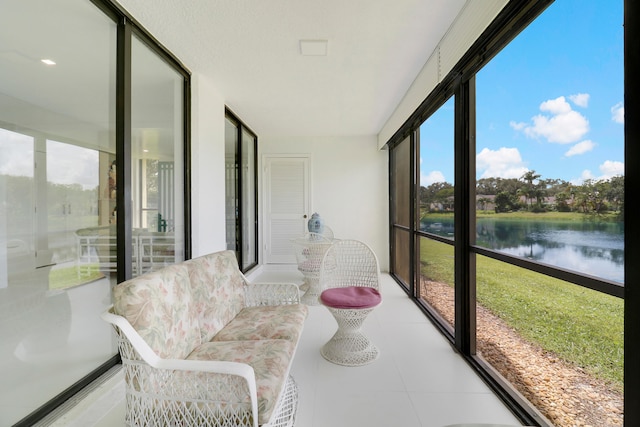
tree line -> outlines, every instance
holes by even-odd
[[[612,212],[617,213],[622,218],[624,210],[624,176],[618,176],[601,180],[586,179],[580,186],[560,179],[544,179],[533,170],[528,171],[519,178],[483,178],[476,181],[476,198],[477,208],[481,210],[493,209],[496,213],[520,211],[543,212],[557,211],[562,212],[578,212],[597,215]],[[421,208],[428,211],[453,211],[454,189],[452,184],[445,182],[438,182],[425,187],[421,185],[419,198]]]

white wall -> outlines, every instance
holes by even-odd
[[[225,107],[224,100],[212,82],[200,75],[193,73],[191,83],[192,87],[191,172],[192,224],[192,257],[226,249],[225,224],[225,206],[224,202],[225,194],[225,145],[224,141],[225,123]]]
[[[417,108],[437,85],[441,82],[508,2],[508,0],[472,0],[467,2],[454,22],[420,72],[399,104],[378,135],[378,147],[384,146],[394,134]]]
[[[381,270],[389,271],[388,192],[388,152],[377,148],[377,136],[313,137],[279,137],[258,135],[258,160],[261,166],[263,154],[309,154],[311,161],[311,209],[318,212],[339,238],[353,238],[369,244],[378,256]],[[192,76],[191,192],[192,202],[192,257],[226,249],[225,232],[225,167],[224,163],[225,101],[213,82],[195,72]],[[259,171],[259,208],[260,232],[262,232],[262,175]]]
[[[360,240],[370,245],[378,257],[382,271],[389,271],[388,172],[388,152],[377,148],[377,136],[318,137],[266,136],[258,135],[258,147],[260,163],[264,154],[309,154],[311,161],[311,203],[313,212],[318,212],[332,230],[337,238],[351,238]],[[262,176],[259,176],[259,185],[262,186]]]
[[[382,271],[389,271],[388,209],[388,152],[377,148],[377,136],[317,137],[278,137],[258,135],[258,159],[261,165],[263,154],[308,154],[311,159],[312,210],[317,211],[334,231],[337,237],[361,240],[370,245],[378,257]],[[213,82],[194,72],[192,79],[191,193],[192,201],[192,257],[225,249],[225,167],[224,163],[225,101]],[[259,219],[262,220],[262,175],[259,171]]]

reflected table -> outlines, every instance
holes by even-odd
[[[294,239],[292,241],[296,254],[298,269],[304,276],[304,282],[299,288],[306,293],[301,297],[301,302],[308,305],[319,305],[319,297],[322,290],[320,283],[320,268],[325,254],[328,248],[333,244],[334,240],[317,233],[307,233],[304,235]]]

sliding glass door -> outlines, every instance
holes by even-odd
[[[51,0],[36,7],[30,1],[6,0],[0,18],[0,376],[0,425],[12,425],[36,410],[116,355],[109,327],[98,317],[110,301],[110,290],[116,279],[110,270],[99,266],[104,250],[96,244],[96,240],[116,235],[109,230],[109,159],[115,158],[115,92],[116,24],[89,1]]]
[[[122,10],[106,0],[58,0],[36,1],[4,0],[0,17],[0,425],[30,426],[119,361],[113,329],[99,317],[111,303],[111,289],[118,282],[189,257],[188,230],[188,108],[189,72],[129,19],[123,19]]]

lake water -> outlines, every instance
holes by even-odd
[[[621,283],[624,283],[624,224],[583,221],[570,222],[554,221],[508,220],[480,218],[477,222],[477,245],[513,255],[530,259]],[[421,230],[448,237],[453,237],[453,221],[441,220],[434,221],[422,220]]]

